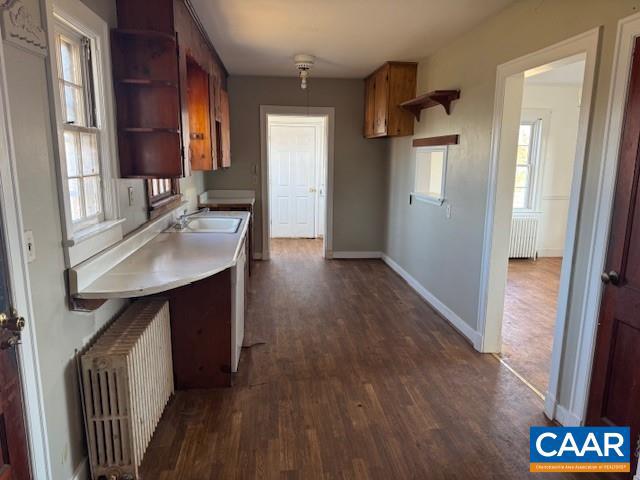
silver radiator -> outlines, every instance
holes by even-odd
[[[173,378],[169,310],[167,301],[153,299],[136,301],[101,335],[95,343],[81,358],[82,385],[91,472],[94,479],[104,476],[109,479],[136,479],[144,454],[165,407],[174,390]]]
[[[512,218],[510,239],[509,258],[537,258],[537,243],[540,220],[540,216],[539,212],[532,212],[530,213],[521,213],[515,214]]]

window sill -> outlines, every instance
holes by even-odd
[[[105,221],[86,228],[74,233],[73,237],[63,242],[66,266],[72,267],[106,249],[122,239],[123,235],[122,225],[126,219],[121,219]]]
[[[425,203],[433,204],[434,205],[440,206],[444,203],[444,198],[437,197],[426,195],[415,193],[411,193],[411,197],[416,200]]]
[[[64,247],[70,247],[75,246],[99,234],[114,228],[124,223],[126,219],[122,218],[120,219],[104,221],[75,232],[72,238],[63,242]]]

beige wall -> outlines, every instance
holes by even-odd
[[[229,89],[231,109],[231,126],[232,166],[227,170],[207,173],[205,180],[208,189],[250,189],[256,191],[255,252],[262,252],[261,230],[262,214],[260,196],[260,126],[259,105],[306,106],[335,107],[335,122],[333,251],[381,251],[384,239],[383,229],[386,198],[386,140],[365,140],[362,135],[364,100],[364,83],[360,80],[347,80],[311,78],[309,82],[309,97],[302,91],[296,78],[231,76],[229,80]]]
[[[416,124],[415,137],[460,133],[460,145],[451,148],[448,169],[447,197],[452,206],[452,219],[446,219],[443,209],[417,202],[410,206],[407,201],[413,176],[411,138],[392,140],[390,159],[388,231],[385,246],[389,255],[472,328],[476,329],[483,241],[496,70],[498,65],[601,25],[603,30],[594,101],[578,236],[577,252],[569,310],[568,332],[561,381],[560,403],[566,407],[572,376],[571,366],[576,355],[577,329],[581,320],[575,311],[581,303],[585,284],[585,262],[593,226],[595,198],[602,151],[604,115],[606,111],[617,22],[621,18],[636,12],[640,2],[628,0],[557,0],[553,1],[521,0],[419,63],[418,93],[438,89],[461,88],[461,98],[453,105],[451,117],[438,108],[423,111],[421,122]]]

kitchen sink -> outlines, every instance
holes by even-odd
[[[185,228],[180,231],[187,232],[223,233],[233,234],[238,231],[242,218],[234,217],[196,216],[187,220]]]

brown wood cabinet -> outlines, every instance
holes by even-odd
[[[212,149],[212,137],[216,134],[211,125],[213,119],[211,106],[209,74],[195,61],[189,56],[187,62],[187,86],[189,129],[189,157],[192,170],[217,170],[216,152]]]
[[[227,168],[231,166],[230,123],[230,112],[229,97],[226,90],[220,89],[220,124],[218,136],[219,141],[218,145],[219,151],[220,167]]]
[[[414,121],[412,114],[399,107],[400,103],[415,97],[416,89],[417,63],[408,62],[387,62],[365,79],[365,103],[364,136],[368,138],[374,138],[413,135]]]
[[[224,138],[230,139],[230,134],[222,125],[217,129],[216,118],[228,126],[228,105],[226,124],[222,119],[222,90],[226,87],[227,71],[189,6],[184,0],[158,0],[151,5],[144,0],[117,0],[118,22],[119,28],[112,32],[112,51],[118,125],[118,138],[121,176],[132,178],[178,178],[191,170],[215,170],[221,165],[230,166],[230,147],[225,159]]]

